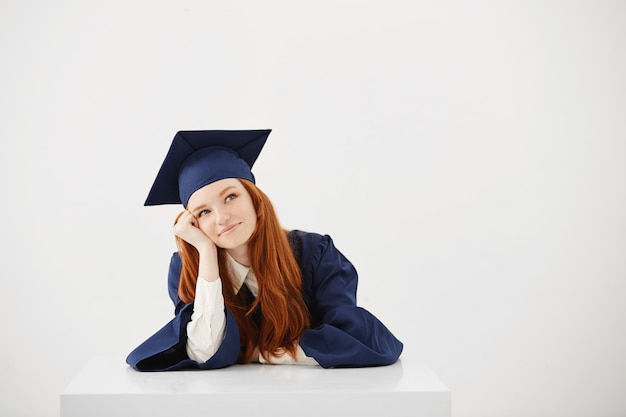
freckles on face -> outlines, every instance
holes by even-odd
[[[238,179],[223,179],[205,186],[195,192],[189,199],[188,209],[198,221],[199,228],[219,247],[230,249],[236,248],[246,244],[256,229],[256,212],[251,197]]]

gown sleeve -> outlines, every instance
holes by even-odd
[[[225,309],[226,317],[226,326],[223,341],[214,355],[205,362],[199,363],[189,358],[186,351],[187,337],[187,325],[191,319],[193,311],[193,303],[183,303],[178,296],[178,287],[181,269],[181,261],[179,256],[176,252],[171,259],[168,276],[168,290],[175,307],[175,317],[163,327],[136,348],[128,355],[126,362],[134,369],[140,371],[159,371],[185,369],[213,369],[226,367],[237,362],[240,348],[240,341],[239,332],[236,321],[228,309]]]
[[[387,327],[371,313],[356,305],[356,294],[358,278],[355,268],[335,246],[331,237],[307,233],[300,236],[302,247],[299,255],[303,276],[303,289],[312,317],[312,328],[305,331],[300,340],[300,345],[308,357],[313,357],[323,368],[338,367],[354,367],[388,365],[394,363],[399,357],[404,346],[390,331]]]

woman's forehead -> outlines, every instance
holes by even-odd
[[[225,178],[227,179],[222,179],[202,187],[193,193],[190,197],[188,206],[191,210],[196,205],[205,203],[208,200],[222,198],[229,192],[233,190],[244,190],[243,186],[239,180],[235,178]]]

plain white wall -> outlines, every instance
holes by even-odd
[[[170,228],[178,207],[143,208],[143,201],[176,130],[274,128],[255,169],[259,185],[270,195],[285,226],[330,234],[360,271],[359,303],[374,312],[406,343],[407,353],[424,359],[453,391],[453,416],[626,416],[626,127],[626,4],[618,1],[539,1],[535,2],[349,1],[31,1],[5,0],[0,3],[0,225],[1,281],[0,416],[58,416],[59,393],[92,355],[124,355],[172,316],[165,283],[169,254],[175,249]]]

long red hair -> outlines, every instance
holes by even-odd
[[[243,363],[248,363],[256,346],[267,361],[269,354],[279,356],[286,352],[295,357],[298,341],[303,331],[310,327],[310,315],[302,294],[302,279],[300,269],[287,238],[287,232],[281,227],[273,207],[268,197],[253,183],[246,180],[238,179],[251,197],[257,216],[257,226],[248,243],[248,255],[252,270],[258,281],[258,295],[252,307],[247,306],[241,292],[236,295],[227,264],[226,251],[218,247],[218,257],[220,276],[223,282],[222,290],[226,306],[234,316],[239,327],[242,350],[239,361]],[[178,292],[180,299],[187,304],[195,299],[195,289],[198,273],[199,257],[196,248],[176,236],[177,244],[182,263],[182,267]],[[260,305],[261,323],[258,328],[251,316]]]

